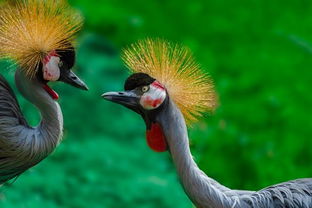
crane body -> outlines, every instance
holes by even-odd
[[[187,122],[196,121],[196,117],[200,117],[203,110],[213,110],[216,106],[216,96],[209,76],[202,72],[191,56],[188,50],[184,48],[159,39],[147,39],[133,45],[124,51],[124,59],[128,68],[134,73],[125,81],[124,91],[103,93],[103,98],[126,107],[141,115],[146,125],[146,135],[149,146],[154,150],[160,152],[168,150],[171,156],[181,183],[187,195],[198,208],[312,208],[312,178],[294,180],[271,186],[258,191],[240,190],[234,190],[224,186],[204,173],[197,165],[192,156],[189,146],[189,140],[187,130]]]
[[[232,190],[222,185],[213,179],[207,176],[204,172],[200,170],[193,158],[190,151],[186,126],[182,114],[173,102],[169,100],[166,108],[160,112],[157,118],[162,126],[166,126],[163,130],[169,146],[170,153],[185,191],[189,197],[198,208],[269,208],[273,207],[276,208],[280,207],[307,208],[312,207],[312,178],[300,179],[286,182],[268,187],[258,191]]]
[[[15,79],[16,85],[20,93],[40,111],[41,120],[38,126],[32,128],[26,121],[13,91],[5,79],[0,75],[0,184],[4,183],[18,176],[44,159],[52,152],[60,142],[62,138],[63,126],[63,116],[57,100],[59,96],[47,83],[60,81],[84,90],[88,89],[84,82],[79,79],[71,70],[75,62],[75,50],[72,44],[73,36],[79,29],[82,23],[75,13],[70,10],[63,0],[52,1],[26,0],[12,4],[7,2],[0,9],[0,58],[9,59],[16,63],[17,69],[15,73]]]
[[[55,148],[62,138],[63,118],[59,104],[54,100],[51,97],[40,85],[40,84],[30,80],[24,75],[22,71],[17,70],[16,75],[16,83],[19,90],[23,95],[39,109],[42,119],[40,123],[37,127],[30,127],[27,123],[22,113],[13,91],[3,77],[0,78],[0,105],[0,133],[1,137],[0,144],[0,184],[19,175],[29,168],[37,164],[51,153]]]

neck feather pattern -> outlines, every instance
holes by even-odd
[[[169,98],[167,105],[161,113],[158,118],[163,128],[164,133],[167,140],[172,158],[177,170],[178,175],[185,190],[189,197],[198,208],[216,208],[235,207],[235,200],[229,196],[231,190],[215,181],[214,179],[208,177],[204,172],[199,169],[192,156],[190,151],[187,130],[185,122],[181,112]]]
[[[43,85],[36,79],[30,80],[18,69],[15,76],[17,86],[22,95],[37,107],[40,111],[42,119],[40,123],[37,127],[30,127],[25,120],[20,109],[14,94],[6,81],[2,78],[0,78],[0,94],[2,95],[0,101],[0,155],[0,184],[1,184],[17,176],[38,163],[49,155],[56,147],[62,137],[63,117],[59,105],[48,95],[42,87]]]
[[[61,110],[59,104],[50,97],[43,88],[41,83],[36,80],[29,80],[19,69],[16,73],[16,84],[18,88],[22,95],[39,109],[42,118],[40,123],[37,127],[31,128],[23,126],[20,126],[20,134],[16,137],[20,142],[24,140],[23,146],[25,153],[36,162],[43,159],[47,156],[53,151],[60,141],[62,137],[63,125],[63,118]]]

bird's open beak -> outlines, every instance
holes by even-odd
[[[80,89],[84,90],[88,90],[88,88],[86,84],[76,75],[70,70],[61,70],[61,72],[60,76],[59,81],[61,81],[68,84]]]
[[[121,92],[108,92],[103,94],[102,97],[107,100],[115,103],[120,104],[135,111],[137,111],[137,109],[139,105],[139,96],[133,91],[123,91]]]

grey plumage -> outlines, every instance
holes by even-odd
[[[14,93],[4,78],[0,76],[0,183],[3,183],[19,175],[45,158],[52,152],[60,141],[62,137],[63,117],[59,106],[44,90],[38,80],[27,78],[21,70],[17,70],[15,77],[17,86],[22,95],[37,107],[40,111],[42,119],[40,123],[37,127],[30,127],[24,118]]]
[[[125,82],[124,91],[118,92],[108,92],[103,94],[102,97],[107,100],[124,106],[141,115],[146,125],[146,133],[148,145],[154,150],[158,152],[169,150],[171,155],[181,182],[186,193],[193,202],[199,208],[312,208],[312,178],[295,180],[268,187],[259,191],[237,190],[229,189],[208,176],[200,170],[193,158],[189,146],[189,140],[184,116],[190,120],[194,119],[202,114],[205,109],[212,110],[216,104],[216,96],[213,89],[212,82],[193,60],[190,55],[186,55],[184,49],[161,40],[154,41],[149,39],[148,40],[134,44],[130,48],[125,50],[124,57],[127,66],[134,72]]]
[[[125,86],[125,91],[119,92],[108,92],[101,95],[105,99],[120,104],[132,110],[141,115],[145,122],[147,129],[147,134],[153,133],[155,137],[150,139],[148,135],[147,140],[154,139],[158,141],[163,138],[167,144],[181,182],[186,193],[193,202],[199,208],[312,208],[312,178],[294,180],[268,187],[259,191],[237,190],[233,190],[226,187],[209,177],[202,171],[199,168],[193,158],[189,146],[189,141],[186,124],[183,116],[180,110],[171,98],[167,95],[166,99],[163,99],[160,107],[151,108],[141,104],[143,97],[143,102],[147,92],[150,100],[157,101],[162,94],[154,90],[142,90],[147,86],[153,86],[154,80],[149,78],[147,74],[137,73],[130,76],[127,80]],[[163,90],[165,88],[157,88]]]
[[[82,19],[74,10],[70,8],[66,1],[58,1],[48,0],[42,1],[32,0],[22,0],[12,4],[5,2],[1,4],[0,25],[0,42],[1,47],[0,58],[10,60],[19,68],[15,74],[16,84],[18,89],[25,98],[37,107],[40,112],[42,120],[37,127],[30,127],[24,118],[14,94],[6,81],[0,77],[0,184],[17,176],[38,163],[46,157],[53,151],[60,141],[62,137],[63,119],[60,107],[56,101],[59,97],[55,91],[47,85],[50,82],[63,82],[80,89],[84,90],[88,90],[87,85],[76,75],[71,70],[75,63],[76,58],[75,56],[76,52],[73,43],[76,33],[81,29],[82,23]]]
[[[171,155],[176,166],[177,172],[184,188],[189,197],[198,208],[312,208],[312,179],[299,179],[283,183],[268,187],[259,191],[232,190],[222,185],[208,176],[199,169],[192,157],[189,147],[188,137],[186,125],[183,117],[180,111],[170,99],[165,108],[161,111],[157,117],[157,121],[161,124],[168,143]]]

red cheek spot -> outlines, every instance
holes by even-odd
[[[167,150],[168,148],[166,140],[161,127],[158,123],[153,123],[151,127],[151,129],[146,131],[146,137],[148,145],[151,149],[157,152],[163,152]]]
[[[45,65],[49,62],[51,57],[50,56],[46,56],[43,60],[43,64],[45,64]]]
[[[157,81],[155,81],[152,83],[152,87],[153,86],[156,88],[160,89],[165,90],[165,88],[162,84]]]
[[[53,51],[52,51],[46,56],[45,57],[42,62],[44,62],[42,63],[46,65],[50,60],[52,56],[54,56],[58,57],[59,56],[54,49]]]
[[[154,100],[154,101],[152,105],[154,107],[156,107],[160,105],[162,101],[162,99],[161,98]]]
[[[52,51],[48,54],[51,56],[59,56],[56,52],[55,50]]]
[[[161,98],[155,99],[153,99],[149,96],[147,96],[144,101],[144,106],[147,106],[154,107],[154,108],[158,106],[162,103],[162,99]]]

